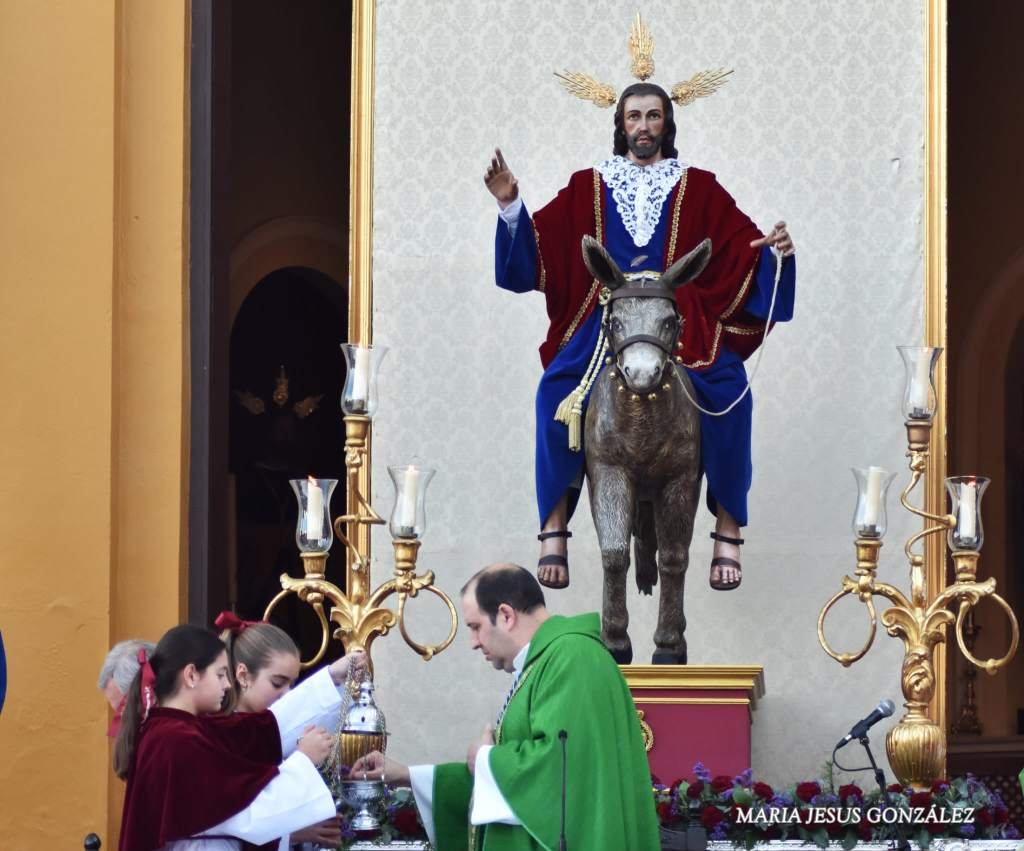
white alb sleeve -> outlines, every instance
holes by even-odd
[[[279,774],[270,781],[247,808],[199,835],[233,836],[257,845],[264,844],[336,815],[336,808],[332,795],[312,762],[303,753],[295,753],[280,765]]]
[[[294,752],[299,738],[309,724],[316,724],[333,733],[337,727],[344,693],[344,686],[335,686],[329,670],[325,667],[283,696],[269,708],[277,720],[281,735],[283,756],[287,757]]]
[[[480,748],[477,753],[474,766],[474,780],[473,803],[470,820],[473,825],[479,825],[491,823],[499,823],[519,826],[521,822],[515,815],[500,790],[489,765],[489,754],[494,746],[488,745]]]
[[[420,818],[432,846],[436,845],[435,825],[433,817],[433,809],[432,800],[435,769],[434,765],[417,765],[409,767],[410,783]]]

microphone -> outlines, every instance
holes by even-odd
[[[565,831],[566,815],[566,749],[567,733],[564,729],[559,731],[558,735],[562,748],[562,777],[561,800],[561,825],[559,845],[559,851],[567,851]]]
[[[891,700],[883,699],[878,705],[868,716],[855,724],[851,730],[836,746],[836,751],[854,739],[864,738],[871,727],[884,718],[891,716],[894,712],[895,706]]]

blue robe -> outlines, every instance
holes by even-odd
[[[567,426],[553,419],[558,404],[579,385],[596,347],[600,326],[601,311],[595,309],[544,371],[536,397],[536,485],[539,519],[541,527],[566,491],[570,518],[580,497],[577,483],[584,463],[584,453],[569,451]],[[702,467],[707,478],[707,499],[709,510],[716,515],[719,503],[743,526],[748,525],[747,498],[752,476],[751,445],[752,396],[751,392],[725,417],[700,414]],[[515,292],[534,291],[536,278],[537,248],[532,220],[524,205],[520,213],[513,238],[506,223],[499,218],[495,238],[496,283],[499,287]],[[671,197],[665,200],[656,230],[647,245],[638,248],[624,225],[609,190],[605,186],[606,248],[620,268],[635,271],[642,269],[664,271],[664,250]],[[713,411],[723,410],[743,391],[748,378],[741,357],[723,345],[716,361],[708,367],[699,370],[687,369],[701,407]],[[745,311],[756,318],[768,318],[776,265],[774,254],[766,246],[762,251]],[[795,296],[795,257],[784,258],[772,321],[783,322],[792,319]],[[645,254],[644,262],[633,268],[634,259]]]

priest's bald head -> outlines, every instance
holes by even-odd
[[[548,617],[542,590],[532,573],[520,566],[509,563],[500,563],[486,567],[473,576],[462,589],[461,602],[464,622],[469,630],[472,650],[479,649],[496,669],[512,673],[514,658],[524,646],[530,642],[537,629]]]

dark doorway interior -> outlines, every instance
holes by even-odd
[[[229,472],[230,482],[229,512],[234,508],[234,546],[229,583],[232,607],[245,619],[260,619],[268,603],[280,589],[279,577],[282,572],[303,575],[295,540],[297,502],[288,481],[310,476],[340,480],[332,500],[332,517],[344,513],[345,503],[343,452],[344,427],[337,407],[345,375],[338,345],[345,341],[347,311],[343,291],[337,283],[311,269],[287,268],[273,273],[260,282],[242,304],[231,333],[230,356]],[[275,615],[275,620],[314,651],[320,642],[319,626],[293,596]],[[327,564],[328,578],[344,587],[344,552],[337,541]]]
[[[283,3],[276,0],[192,0],[191,9],[190,291],[191,413],[189,509],[189,621],[209,625],[220,610],[235,605],[246,617],[259,615],[273,594],[268,580],[298,562],[294,540],[264,528],[273,512],[261,499],[279,496],[280,482],[257,477],[255,464],[279,465],[279,480],[291,466],[322,475],[338,471],[344,452],[338,403],[342,362],[337,345],[347,334],[346,282],[348,221],[352,3],[324,0]],[[275,224],[314,221],[321,238],[326,231],[340,254],[329,279],[318,257],[306,255],[301,232],[289,244],[287,230]],[[261,282],[237,278],[239,246],[254,246],[285,259],[260,267]],[[240,426],[239,415],[259,419],[240,404],[235,389],[264,400],[266,433],[252,422]],[[289,424],[284,414],[297,401],[323,393],[318,411]],[[281,364],[289,377],[289,406],[275,407],[271,397]],[[271,249],[253,238],[269,228],[277,235]],[[289,427],[295,431],[291,457],[281,455]],[[294,500],[276,514],[294,520]],[[327,569],[343,570],[344,558],[335,554]],[[343,505],[343,483],[333,505]],[[271,414],[281,414],[270,428]]]
[[[1024,518],[1021,442],[1024,438],[1024,352],[1019,317],[1024,316],[1024,277],[1019,270],[1024,245],[1018,209],[1024,186],[1024,173],[1019,164],[1024,138],[1024,117],[1017,94],[1024,85],[1024,66],[1015,34],[1024,26],[1024,6],[1012,0],[995,0],[982,4],[948,3],[948,348],[945,354],[949,378],[948,468],[951,474],[980,474],[993,479],[982,504],[985,535],[979,566],[979,579],[995,578],[998,591],[1023,619],[1021,523]],[[974,704],[981,729],[950,737],[948,769],[951,776],[971,770],[1004,795],[1012,819],[1024,830],[1024,805],[1017,776],[1024,758],[1024,737],[1018,720],[1024,712],[1024,654],[1018,651],[1016,658],[995,676],[976,674]],[[974,618],[978,631],[974,653],[980,659],[1003,657],[1010,639],[1006,615],[991,602],[982,602]],[[948,718],[952,724],[971,706],[967,666],[951,634],[947,640],[949,665]]]

